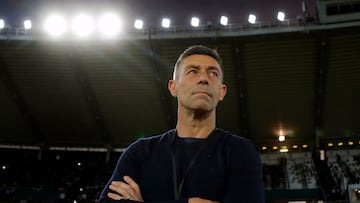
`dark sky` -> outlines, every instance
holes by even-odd
[[[73,13],[77,11],[86,9],[95,14],[108,9],[116,11],[129,22],[133,22],[137,18],[142,18],[147,25],[155,26],[159,26],[162,18],[166,16],[172,19],[172,25],[188,25],[191,17],[195,15],[199,17],[203,23],[211,21],[216,23],[221,15],[228,15],[230,23],[246,23],[247,17],[251,12],[257,15],[258,21],[272,21],[276,20],[276,14],[278,10],[282,10],[287,14],[287,18],[296,19],[296,17],[302,13],[301,1],[305,1],[307,5],[309,13],[315,16],[316,0],[0,0],[0,18],[2,18],[13,27],[21,27],[24,19],[28,18],[32,19],[34,25],[46,16],[50,10],[55,10],[68,13]]]

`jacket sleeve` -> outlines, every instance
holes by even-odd
[[[249,140],[242,138],[233,140],[230,148],[228,152],[228,165],[229,169],[227,179],[226,190],[224,199],[223,203],[250,203],[264,203],[265,201],[262,173],[262,166],[261,161],[259,155],[254,146]]]
[[[143,151],[144,145],[140,139],[129,146],[121,155],[110,179],[105,186],[102,191],[100,195],[99,202],[102,203],[135,203],[139,201],[127,200],[113,200],[107,197],[107,193],[112,191],[109,188],[112,181],[117,181],[122,180],[125,175],[129,176],[135,180],[138,184],[140,182],[141,166],[142,161],[143,163],[144,155]],[[181,200],[158,201],[151,201],[151,203],[188,203],[188,199],[179,199]],[[154,183],[154,187],[157,185]]]

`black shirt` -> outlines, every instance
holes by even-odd
[[[106,194],[111,191],[108,188],[112,180],[123,180],[123,176],[127,175],[131,177],[139,184],[144,202],[159,203],[188,203],[188,198],[197,197],[224,203],[264,203],[264,193],[262,175],[262,167],[258,153],[250,141],[242,137],[233,135],[221,129],[215,129],[210,137],[203,139],[192,139],[175,137],[175,130],[171,130],[162,134],[157,136],[139,139],[128,147],[120,157],[116,167],[112,176],[102,192],[100,198],[100,202],[133,202],[135,201],[125,200],[115,201],[108,198]],[[197,158],[189,173],[186,175],[182,192],[179,200],[175,200],[172,156],[174,145],[176,148],[176,159],[178,183],[181,181],[185,174],[186,168],[189,162],[203,141],[207,143]]]

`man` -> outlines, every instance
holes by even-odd
[[[223,83],[223,71],[220,65],[220,58],[216,51],[203,46],[193,46],[184,51],[176,62],[173,75],[173,79],[169,81],[168,88],[172,96],[177,97],[178,103],[178,119],[176,128],[157,136],[139,139],[128,147],[121,156],[110,180],[105,187],[100,196],[100,202],[140,202],[165,203],[264,203],[264,193],[262,179],[262,167],[259,156],[251,142],[244,138],[233,135],[221,129],[216,128],[216,109],[218,102],[223,100],[228,88]]]

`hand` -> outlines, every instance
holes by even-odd
[[[221,203],[219,202],[209,200],[196,197],[192,197],[194,198],[189,198],[188,203]]]
[[[114,192],[110,192],[106,195],[113,200],[118,200],[125,199],[137,201],[141,202],[145,202],[144,201],[142,197],[139,185],[131,178],[128,176],[124,176],[124,178],[123,178],[125,182],[121,181],[112,181],[109,187],[109,189],[113,191]]]

